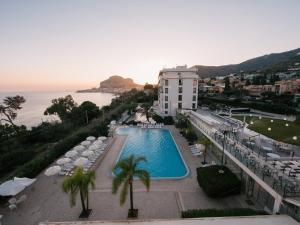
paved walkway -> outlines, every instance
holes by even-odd
[[[151,182],[151,191],[147,193],[143,185],[137,181],[134,184],[134,204],[139,210],[139,219],[146,219],[171,218],[179,218],[182,209],[203,208],[249,207],[245,202],[243,196],[237,196],[218,200],[214,200],[207,197],[199,187],[196,178],[196,169],[200,164],[200,159],[192,155],[185,140],[173,126],[169,126],[178,146],[190,170],[189,176],[180,180],[156,180]],[[77,204],[74,208],[70,208],[68,196],[61,191],[62,177],[56,177],[55,180],[47,177],[41,174],[37,177],[37,181],[29,188],[22,193],[28,195],[28,200],[16,210],[11,212],[7,208],[0,208],[0,214],[4,214],[3,225],[35,225],[42,221],[73,221],[77,220],[81,210],[79,199],[77,200]],[[126,219],[129,201],[127,201],[124,206],[120,207],[119,202],[119,195],[112,195],[111,191],[112,177],[111,172],[116,159],[122,147],[126,137],[122,136],[115,136],[114,142],[99,166],[96,170],[96,188],[90,192],[90,206],[93,210],[89,220],[107,220]]]

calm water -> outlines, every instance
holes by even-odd
[[[46,108],[51,105],[51,100],[59,97],[63,97],[70,94],[72,96],[76,103],[80,104],[85,101],[90,101],[94,103],[99,107],[110,104],[112,99],[112,98],[116,97],[112,94],[106,93],[86,93],[64,92],[0,92],[0,102],[2,103],[3,98],[7,96],[23,95],[27,101],[23,104],[23,108],[18,112],[18,116],[16,120],[16,124],[23,124],[29,127],[37,125],[43,121],[50,121],[57,120],[57,116],[44,116],[43,114]]]
[[[147,163],[141,163],[140,168],[146,169],[150,174],[152,178],[172,179],[181,178],[187,175],[188,170],[171,135],[169,131],[165,129],[152,129],[130,128],[119,128],[117,132],[122,135],[128,134],[125,144],[121,153],[118,160],[125,158],[132,154],[139,156],[143,156],[147,158]]]

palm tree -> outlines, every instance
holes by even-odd
[[[133,181],[134,177],[138,178],[146,187],[148,192],[149,191],[150,185],[150,177],[149,173],[145,170],[139,169],[137,165],[141,162],[146,162],[146,158],[144,157],[135,157],[134,155],[130,155],[129,157],[119,161],[114,168],[114,172],[116,175],[113,181],[112,188],[112,194],[116,194],[120,186],[123,184],[123,186],[120,195],[120,205],[124,204],[126,200],[128,191],[128,187],[129,185],[130,195],[130,208],[128,216],[130,217],[134,217],[133,198]]]
[[[212,142],[206,137],[202,137],[204,138],[200,139],[198,143],[204,145],[204,146],[203,162],[201,163],[206,164],[206,158],[207,150],[212,144]]]
[[[75,206],[76,202],[76,197],[79,191],[82,208],[82,212],[81,214],[83,217],[87,217],[89,213],[89,186],[91,186],[94,190],[95,184],[95,172],[93,171],[84,172],[83,168],[79,167],[78,167],[73,175],[69,177],[66,177],[64,181],[63,180],[62,188],[65,193],[69,193],[70,195],[70,203],[71,207]]]
[[[150,104],[144,103],[142,106],[143,110],[142,115],[145,115],[148,122],[149,122],[149,118],[151,117],[151,111],[150,113],[151,105]]]

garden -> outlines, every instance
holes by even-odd
[[[275,140],[291,144],[300,145],[300,123],[296,121],[292,122],[284,120],[266,118],[262,117],[254,116],[246,116],[245,120],[249,125],[248,128],[252,130],[262,134]],[[234,116],[232,117],[241,121],[244,121],[244,117],[242,116]]]

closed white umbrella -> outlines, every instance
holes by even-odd
[[[62,158],[60,159],[59,159],[55,162],[59,165],[62,165],[70,162],[72,160],[69,158]]]
[[[79,146],[76,146],[72,149],[76,151],[81,151],[85,150],[85,147],[81,145],[77,145]]]
[[[77,155],[78,153],[78,152],[74,150],[72,150],[68,151],[65,155],[67,157],[73,157]]]
[[[103,136],[100,137],[99,136],[97,140],[99,140],[103,141],[107,139],[107,137]]]
[[[94,153],[94,152],[90,150],[87,150],[83,152],[82,155],[83,156],[88,156],[86,157],[93,155]]]
[[[88,146],[92,143],[89,141],[84,141],[80,143],[82,144],[80,145],[87,146]]]
[[[88,141],[94,141],[96,138],[94,136],[90,136],[85,139]]]
[[[59,166],[53,166],[49,168],[45,171],[45,175],[48,176],[52,176],[57,174],[61,171],[61,167]]]

